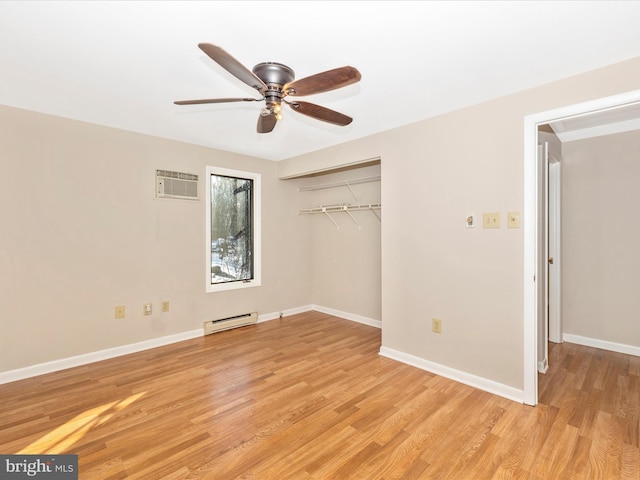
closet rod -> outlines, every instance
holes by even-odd
[[[373,176],[371,177],[366,177],[329,183],[300,187],[298,187],[298,191],[309,191],[346,186],[364,183],[368,183],[382,180],[381,179],[381,176]]]
[[[344,205],[338,205],[322,206],[298,211],[298,214],[323,214],[335,225],[337,229],[341,229],[339,225],[330,214],[333,213],[342,212],[347,214],[360,230],[362,227],[356,219],[350,212],[352,210],[368,210],[372,212],[380,222],[382,218],[374,211],[381,209],[381,203],[376,203],[374,204]]]

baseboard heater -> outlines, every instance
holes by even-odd
[[[248,313],[220,319],[204,322],[204,335],[208,335],[222,331],[245,326],[256,324],[258,315],[257,312]]]

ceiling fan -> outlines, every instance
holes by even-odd
[[[257,124],[257,133],[268,133],[272,131],[278,120],[282,119],[281,106],[283,102],[297,112],[322,121],[341,126],[346,126],[352,122],[352,118],[336,111],[312,103],[295,100],[289,102],[286,97],[313,95],[337,89],[358,82],[361,78],[361,74],[355,67],[347,66],[333,69],[297,80],[293,70],[285,65],[273,62],[264,62],[257,65],[250,71],[222,48],[208,43],[199,43],[199,48],[218,64],[241,81],[260,92],[263,98],[224,98],[174,101],[175,105],[185,105],[242,102],[265,101],[265,106],[261,109]]]

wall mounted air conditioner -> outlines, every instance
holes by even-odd
[[[162,170],[156,170],[156,197],[161,198],[172,198],[198,200],[198,175],[187,173]]]

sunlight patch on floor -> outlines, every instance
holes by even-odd
[[[77,442],[90,430],[105,423],[116,413],[124,409],[143,396],[146,392],[136,394],[132,395],[122,400],[108,403],[85,411],[48,433],[20,451],[16,454],[58,454],[68,452],[71,446]]]

